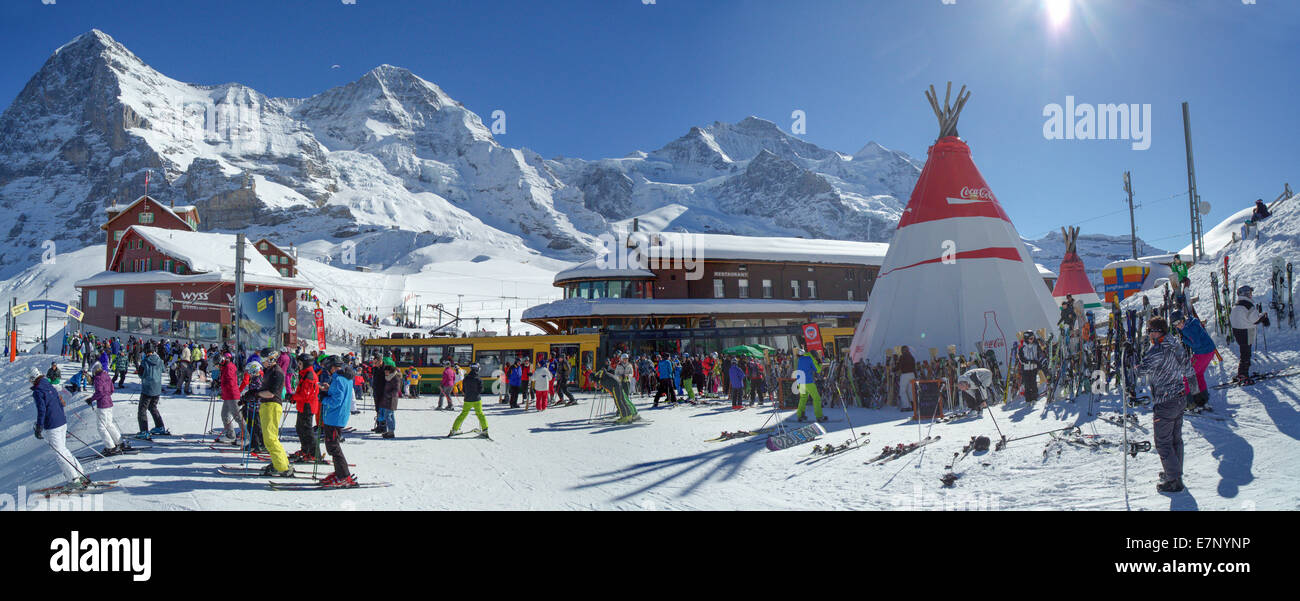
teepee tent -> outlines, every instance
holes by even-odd
[[[1079,228],[1075,227],[1061,228],[1067,249],[1058,270],[1059,275],[1052,293],[1058,305],[1064,302],[1068,294],[1072,295],[1077,304],[1082,303],[1084,310],[1099,310],[1105,307],[1088,278],[1085,267],[1076,250]]]
[[[943,353],[950,344],[961,353],[990,347],[1005,362],[1008,341],[1014,341],[1017,331],[1046,329],[1056,322],[1057,307],[1018,233],[972,161],[970,148],[957,136],[957,119],[970,95],[963,85],[954,105],[949,105],[951,82],[941,108],[932,85],[926,95],[940,123],[940,137],[929,150],[927,161],[896,229],[849,350],[853,360],[883,361],[887,349],[907,344],[918,357],[931,347]]]

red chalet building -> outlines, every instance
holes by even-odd
[[[231,315],[235,290],[235,235],[197,232],[198,212],[192,207],[167,207],[145,195],[129,205],[109,207],[107,224],[108,248],[104,271],[77,283],[85,324],[126,334],[173,337],[218,342],[233,337]],[[274,266],[252,241],[245,240],[244,291],[282,290],[286,313],[295,315],[299,291],[311,288],[296,279],[296,261]],[[282,343],[290,347],[297,343],[295,329],[289,327]]]

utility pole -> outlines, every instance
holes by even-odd
[[[244,291],[244,258],[245,234],[239,232],[236,236],[235,257],[235,288],[234,313],[231,320],[234,325],[235,348],[238,352],[242,341],[239,321],[242,308],[242,295]]]
[[[42,329],[42,353],[48,353],[48,333],[47,329],[48,325],[48,303],[44,311]],[[48,292],[53,283],[48,281],[42,294],[42,300],[48,300]]]
[[[1123,176],[1124,184],[1124,188],[1127,196],[1130,214],[1131,234],[1132,257],[1135,261],[1138,257],[1136,242],[1136,230],[1135,225],[1133,195],[1131,184],[1130,172],[1126,171]]]
[[[1188,190],[1191,225],[1193,262],[1197,261],[1204,255],[1203,232],[1200,214],[1200,201],[1196,186],[1191,134],[1190,129],[1190,117],[1189,106],[1188,102],[1183,102],[1182,107],[1188,174]]]

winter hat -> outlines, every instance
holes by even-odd
[[[102,364],[95,362],[92,366],[91,370],[92,374],[97,374],[103,370]]]
[[[1180,311],[1173,311],[1170,316],[1170,322],[1174,323],[1186,320],[1185,319],[1183,313]]]
[[[1245,285],[1238,288],[1237,293],[1238,296],[1243,296],[1250,297],[1253,293],[1253,289],[1251,286]]]
[[[44,375],[38,368],[34,367],[30,367],[28,371],[28,377],[29,381],[34,382],[38,379]]]
[[[251,361],[245,366],[245,370],[252,373],[262,373],[262,366],[260,362],[256,361]]]
[[[395,361],[390,357],[383,359],[383,365],[386,367],[396,367]]]

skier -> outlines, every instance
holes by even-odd
[[[325,393],[321,400],[321,409],[326,451],[333,459],[335,471],[321,480],[321,486],[326,488],[353,487],[357,485],[355,478],[349,473],[347,460],[341,448],[342,430],[347,426],[354,398],[353,381],[354,373],[335,356],[328,356],[322,362],[320,385]]]
[[[227,352],[222,355],[219,380],[220,395],[223,402],[221,416],[223,423],[223,430],[221,441],[230,444],[234,444],[237,438],[232,423],[238,423],[240,429],[238,439],[245,439],[248,431],[247,423],[238,408],[238,403],[243,390],[236,367],[236,363],[231,353]],[[243,384],[247,383],[246,377]]]
[[[509,390],[509,403],[511,408],[519,408],[518,401],[521,391],[522,373],[522,368],[517,362],[517,358],[512,358],[509,366],[507,369],[507,382]]]
[[[557,363],[556,382],[556,398],[557,402],[563,402],[567,398],[568,404],[577,404],[576,399],[568,389],[572,372],[572,366],[568,357],[561,357]]]
[[[754,406],[756,402],[760,406],[764,405],[765,383],[766,378],[764,366],[757,361],[757,359],[752,359],[750,363],[750,376],[752,385],[749,406]]]
[[[676,405],[677,401],[672,380],[672,375],[673,369],[672,364],[667,355],[656,355],[658,384],[654,399],[652,408],[657,408],[659,404],[659,400],[665,393],[667,397],[666,402]]]
[[[78,369],[76,373],[70,378],[64,388],[71,393],[78,393],[82,391],[82,389],[88,387],[86,373],[84,369]]]
[[[1198,318],[1194,317],[1187,319],[1182,312],[1177,311],[1172,314],[1171,320],[1174,327],[1178,330],[1183,343],[1189,347],[1193,355],[1192,365],[1196,375],[1194,382],[1189,380],[1183,391],[1187,394],[1186,407],[1188,411],[1199,411],[1207,406],[1209,395],[1204,377],[1204,373],[1217,352],[1214,342]]]
[[[1076,316],[1075,311],[1075,303],[1072,295],[1067,294],[1066,298],[1061,307],[1061,313],[1057,323],[1059,325],[1064,324],[1071,332],[1075,331]]]
[[[899,403],[900,411],[907,412],[912,410],[912,390],[911,383],[915,378],[916,366],[916,362],[910,351],[909,346],[902,346],[901,350],[896,366],[899,376],[899,390],[902,392],[899,395]],[[905,398],[907,402],[907,407],[902,406]]]
[[[535,389],[536,401],[538,411],[543,411],[547,408],[550,386],[553,376],[545,361],[545,357],[543,355],[539,360],[535,368],[532,373],[532,383]]]
[[[313,417],[320,416],[319,381],[310,356],[300,354],[299,361],[301,368],[298,375],[298,383],[292,398],[296,405],[297,415],[295,427],[300,443],[300,450],[289,458],[293,463],[317,462],[320,457],[319,443],[313,424]]]
[[[82,467],[75,457],[66,447],[67,423],[62,399],[38,368],[30,367],[28,373],[33,399],[35,403],[37,416],[34,426],[34,437],[45,440],[58,457],[60,470],[68,481],[67,488],[85,489],[91,481],[84,475]]]
[[[461,411],[453,424],[448,436],[454,436],[460,433],[460,427],[471,410],[474,411],[480,426],[480,437],[488,439],[488,423],[484,415],[480,398],[482,385],[478,371],[479,363],[472,363],[463,381],[463,388],[464,398]]]
[[[691,356],[687,352],[680,363],[680,382],[688,397],[688,402],[693,405],[697,404],[696,388],[694,382],[695,371]]]
[[[379,387],[375,391],[376,405],[378,414],[376,432],[382,434],[383,438],[390,439],[395,437],[395,415],[398,399],[401,395],[401,385],[404,377],[392,358],[384,358]]]
[[[165,427],[158,408],[158,404],[162,389],[162,380],[163,362],[154,349],[153,345],[146,345],[146,355],[140,365],[141,392],[137,410],[137,419],[140,431],[136,436],[141,439],[149,439],[154,435],[171,435]],[[152,416],[155,426],[152,430],[148,428],[148,416]],[[101,365],[106,369],[107,355],[102,355]]]
[[[1021,379],[1024,390],[1024,399],[1027,404],[1031,404],[1038,399],[1038,387],[1037,376],[1039,371],[1043,369],[1042,362],[1044,358],[1043,349],[1038,345],[1034,332],[1027,329],[1022,335],[1023,342],[1017,352],[1021,373]]]
[[[962,401],[970,411],[975,411],[982,415],[982,410],[987,407],[988,402],[992,399],[992,372],[985,368],[975,368],[967,371],[958,378],[957,387]]]
[[[623,390],[623,399],[631,407],[630,398],[632,381],[635,379],[636,371],[630,359],[628,354],[623,354],[614,369],[613,374],[617,379]],[[633,406],[630,414],[635,414],[635,407]],[[619,395],[615,394],[616,401]]]
[[[86,400],[87,405],[95,409],[98,430],[104,445],[102,455],[107,456],[116,455],[132,449],[124,440],[113,419],[113,408],[112,394],[114,387],[112,380],[108,373],[97,364],[92,367],[93,375],[92,380],[94,392],[90,398]]]
[[[262,475],[277,477],[291,477],[294,473],[279,438],[279,430],[283,413],[282,401],[284,397],[285,375],[276,359],[280,352],[272,350],[266,354],[267,365],[261,387],[257,393],[259,404],[258,412],[262,427],[262,440],[270,456],[270,464],[263,469]]]
[[[129,364],[127,356],[124,351],[121,351],[115,355],[112,362],[113,376],[112,382],[120,389],[125,387],[125,380],[129,368]]]
[[[1181,256],[1176,254],[1171,264],[1170,268],[1174,276],[1174,286],[1180,286],[1182,281],[1187,279],[1188,275],[1189,266],[1181,260]]]
[[[633,369],[627,355],[623,355],[620,361],[618,356],[610,358],[608,367],[597,374],[599,384],[612,395],[618,415],[615,421],[616,425],[624,425],[641,419],[634,405],[630,399],[630,381],[626,379],[631,377]]]
[[[796,382],[800,383],[800,398],[797,409],[797,421],[806,421],[805,412],[806,403],[811,395],[813,402],[814,413],[818,422],[828,420],[823,414],[821,401],[815,378],[821,373],[822,369],[820,364],[807,348],[802,348],[797,362],[796,373]],[[905,351],[907,347],[903,347]]]
[[[1255,206],[1251,220],[1257,223],[1267,218],[1271,215],[1266,205],[1260,198],[1255,201]]]
[[[744,371],[740,366],[736,358],[728,359],[729,393],[731,404],[733,410],[739,410],[744,408],[743,399],[745,388],[746,377]],[[800,408],[800,414],[802,417],[802,402]],[[819,418],[821,412],[818,410]]]
[[[1167,338],[1168,326],[1164,319],[1156,317],[1148,321],[1147,332],[1150,342],[1139,367],[1140,372],[1147,377],[1151,391],[1155,445],[1163,467],[1157,487],[1158,492],[1181,492],[1184,488],[1181,478],[1184,452],[1181,431],[1186,400],[1184,386],[1195,374],[1185,355],[1181,345]]]
[[[444,366],[440,382],[440,387],[438,401],[438,410],[443,410],[443,400],[446,399],[446,410],[454,410],[452,393],[454,389],[458,367],[456,363],[453,362],[448,365]]]
[[[1262,314],[1252,302],[1253,288],[1247,285],[1239,287],[1237,291],[1238,301],[1231,309],[1230,320],[1234,339],[1240,347],[1238,373],[1232,381],[1245,385],[1250,385],[1254,383],[1250,376],[1252,349],[1256,337],[1255,327],[1257,323],[1263,323],[1266,327],[1270,325],[1267,314]]]
[[[264,378],[263,367],[260,361],[251,361],[245,365],[245,371],[248,378],[248,382],[238,403],[244,415],[244,420],[247,425],[248,436],[243,444],[253,453],[264,452],[262,425],[258,408],[261,399],[258,394],[262,389]]]

